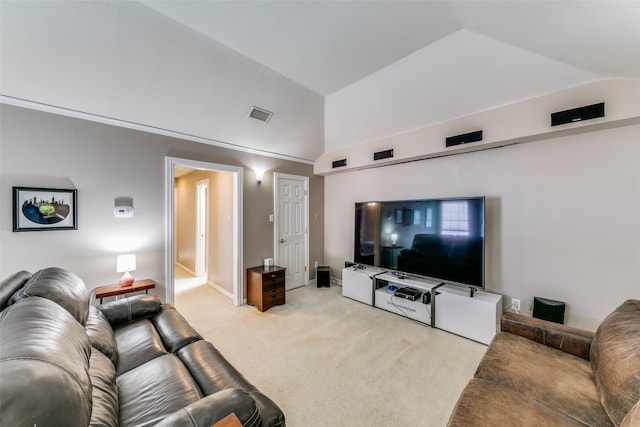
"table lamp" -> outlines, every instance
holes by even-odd
[[[122,272],[124,273],[122,277],[119,281],[119,285],[123,287],[130,286],[134,283],[134,279],[130,273],[131,271],[135,271],[136,267],[136,258],[135,254],[127,254],[125,255],[119,255],[117,258],[117,272]]]

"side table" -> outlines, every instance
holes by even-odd
[[[266,310],[275,305],[280,305],[285,304],[285,268],[277,266],[260,266],[247,269],[247,304],[256,306],[261,312]]]
[[[148,279],[136,281],[130,286],[123,287],[118,284],[111,285],[98,287],[95,290],[95,298],[100,300],[101,305],[104,298],[108,297],[121,295],[125,294],[144,290],[147,294],[149,289],[155,288],[155,284],[152,280]]]

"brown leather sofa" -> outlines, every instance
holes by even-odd
[[[90,304],[90,295],[84,283],[77,275],[59,268],[48,268],[32,275],[24,271],[15,274],[0,283],[0,425],[16,427],[51,426],[210,426],[231,413],[235,414],[243,426],[285,426],[284,415],[277,405],[248,382],[218,351],[212,344],[204,340],[171,305],[162,304],[156,296],[143,295],[122,299],[96,307]]]
[[[513,313],[504,313],[501,320],[502,329],[489,346],[475,374],[461,394],[448,423],[450,427],[466,426],[621,426],[625,427],[640,426],[640,300],[628,300],[606,317],[594,333]]]

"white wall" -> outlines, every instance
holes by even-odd
[[[486,215],[486,281],[488,290],[522,299],[524,308],[535,295],[567,302],[565,323],[594,330],[605,315],[626,299],[640,297],[640,172],[637,162],[640,157],[640,125],[625,127],[404,164],[325,176],[325,261],[338,273],[346,260],[353,259],[354,205],[355,201],[386,200],[483,195],[487,197]]]
[[[0,6],[0,56],[1,94],[8,96],[160,128],[303,159],[314,159],[323,151],[323,98],[312,91],[135,1],[1,1]],[[246,117],[253,105],[272,111],[274,115],[268,124]]]
[[[33,271],[50,266],[58,266],[70,269],[82,277],[89,288],[117,282],[120,275],[115,270],[116,255],[125,251],[137,253],[137,268],[134,277],[154,279],[158,285],[155,292],[163,298],[165,291],[165,232],[166,228],[165,185],[165,161],[167,156],[244,167],[243,198],[243,266],[261,265],[263,258],[273,254],[273,224],[269,222],[268,215],[273,212],[273,172],[310,176],[310,213],[312,217],[323,212],[323,178],[313,176],[311,165],[232,150],[31,110],[0,104],[0,259],[0,280],[21,269]],[[78,231],[12,232],[12,186],[77,188],[78,192]],[[310,223],[310,259],[323,259],[323,222],[320,214],[318,220]],[[135,205],[135,217],[131,219],[117,219],[112,215],[115,197],[132,197]],[[267,172],[262,184],[257,184],[252,169],[254,164],[262,164]]]

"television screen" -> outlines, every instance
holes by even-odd
[[[436,279],[443,282],[484,288],[484,237],[485,201],[484,197],[374,202],[358,202],[355,206],[355,231],[354,262]]]

